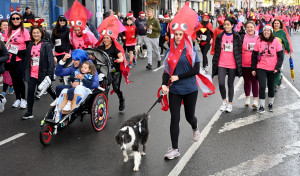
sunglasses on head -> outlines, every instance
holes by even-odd
[[[16,18],[11,18],[11,20],[20,20],[20,18],[18,17]]]
[[[65,19],[61,19],[58,21],[62,22],[66,22],[66,20]]]

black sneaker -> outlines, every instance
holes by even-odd
[[[145,67],[150,70],[151,68],[152,70],[152,65],[148,63],[149,64]]]
[[[26,112],[26,114],[22,116],[22,119],[25,120],[30,119],[34,117],[32,114],[33,113]]]
[[[270,103],[268,106],[270,112],[273,112],[273,105]]]
[[[123,111],[125,108],[125,99],[121,99],[123,100],[120,100],[119,109],[119,111]]]
[[[257,111],[259,113],[264,113],[265,111],[264,107],[262,106],[261,105]]]
[[[158,61],[157,66],[158,67],[162,66],[161,65],[161,61]]]

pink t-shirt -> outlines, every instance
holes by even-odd
[[[236,62],[234,57],[233,48],[233,34],[229,36],[228,37],[225,33],[222,38],[221,49],[221,51],[219,61],[219,65],[217,66],[221,67],[233,69],[236,69]]]
[[[259,36],[257,35],[253,37],[250,37],[246,34],[245,34],[242,46],[242,67],[251,67],[251,58],[253,50],[254,50],[255,44]]]
[[[291,20],[289,16],[284,16],[286,15],[282,16],[282,18],[284,26],[289,26],[289,24],[290,20]]]
[[[278,39],[275,38],[271,44],[266,43],[268,42],[261,41],[259,38],[257,41],[254,48],[254,51],[258,51],[261,55],[261,56],[258,60],[257,68],[260,69],[262,69],[270,71],[274,71],[278,60],[277,56],[277,52],[280,51],[282,51],[282,47],[281,44]]]
[[[295,22],[298,22],[299,17],[294,15],[292,19],[294,23]]]
[[[41,41],[38,45],[33,45],[31,51],[31,77],[38,79],[39,68],[40,58],[40,51],[42,43]]]
[[[90,48],[94,48],[96,44],[98,41],[94,35],[94,34],[88,31],[86,31],[87,33],[88,38],[91,44],[91,46],[86,46],[85,42],[82,36],[80,37],[78,37],[74,32],[73,39],[73,44],[75,48],[73,49],[79,49]],[[71,37],[70,38],[71,40]]]
[[[20,50],[24,50],[26,49],[26,45],[25,41],[29,41],[31,40],[30,35],[27,29],[24,28],[24,33],[22,34],[21,30],[16,33],[17,30],[12,30],[12,32],[10,36],[5,35],[4,37],[4,41],[7,42],[11,35],[15,34],[10,40],[7,48],[10,56],[8,61],[6,62],[9,63],[11,62],[11,58],[12,54],[10,53],[16,53]],[[16,58],[16,62],[17,61],[23,60],[17,56]],[[5,34],[8,34],[8,28],[5,32]]]
[[[271,15],[267,14],[265,14],[264,17],[267,22],[270,21]]]

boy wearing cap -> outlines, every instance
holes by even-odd
[[[161,65],[161,59],[159,51],[159,40],[161,28],[159,22],[154,16],[154,10],[152,9],[148,9],[147,14],[148,12],[148,18],[146,22],[147,28],[147,39],[146,37],[147,42],[146,42],[148,54],[148,65],[145,67],[148,69],[152,69],[152,50],[157,56],[157,61],[158,59],[157,67],[160,67]]]

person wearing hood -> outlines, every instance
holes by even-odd
[[[195,29],[196,33],[196,38],[202,53],[203,59],[203,69],[206,71],[208,71],[209,66],[208,65],[208,61],[207,54],[210,49],[213,39],[213,28],[211,23],[209,23],[209,16],[206,12],[203,16],[202,20],[199,24],[197,28]]]
[[[253,106],[252,104],[253,109],[257,109],[258,105],[258,101],[259,87],[258,81],[256,77],[252,75],[251,71],[251,56],[256,42],[259,37],[258,32],[255,28],[256,26],[254,22],[252,21],[247,21],[245,25],[246,31],[244,32],[246,33],[241,35],[242,45],[242,73],[244,81],[244,90],[246,98],[245,105],[245,106],[249,106],[250,104],[250,96],[251,90],[252,88],[253,100]]]
[[[53,49],[54,47],[54,52],[53,54],[56,62],[58,62],[63,58],[65,54],[70,52],[71,48],[69,37],[70,30],[67,25],[67,20],[63,15],[59,16],[59,17],[55,26],[53,29],[51,40],[51,44]]]
[[[22,117],[24,120],[33,118],[34,117],[32,113],[35,96],[34,94],[37,86],[44,80],[46,76],[53,79],[54,69],[54,63],[52,51],[52,48],[49,42],[48,42],[43,39],[45,35],[44,31],[41,26],[33,26],[30,33],[31,38],[32,42],[29,43],[26,49],[26,56],[24,64],[25,70],[25,74],[24,79],[28,84],[28,88],[27,99],[28,103],[27,112]],[[55,98],[55,93],[51,85],[46,91],[51,95],[54,100]]]

